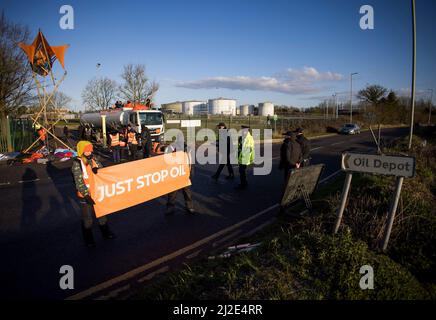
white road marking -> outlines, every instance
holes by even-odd
[[[141,283],[145,281],[148,281],[155,277],[156,275],[164,273],[168,271],[169,271],[169,266],[165,266],[155,271],[150,273],[143,277],[139,279],[138,280],[139,283]]]
[[[342,141],[340,142],[339,142],[331,144],[331,146],[338,145],[343,143],[346,141]]]
[[[341,170],[339,170],[335,172],[325,178],[320,181],[320,183],[323,183],[336,175],[341,172],[343,171]]]
[[[35,182],[40,180],[38,177],[37,179],[31,180],[26,180],[22,181],[24,180],[18,181],[18,183],[22,183]]]
[[[313,151],[323,148],[323,146],[319,146],[321,147],[312,148],[311,151]]]

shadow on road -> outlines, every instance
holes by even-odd
[[[38,210],[40,210],[42,206],[42,202],[40,198],[36,192],[36,186],[35,181],[37,178],[36,172],[32,169],[26,168],[21,180],[23,181],[22,196],[22,202],[21,225],[22,229],[28,228],[35,225]]]

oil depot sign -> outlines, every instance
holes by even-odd
[[[415,175],[415,158],[411,157],[401,156],[374,155],[368,154],[344,153],[342,156],[342,170],[356,172],[361,172],[401,177],[410,178]]]

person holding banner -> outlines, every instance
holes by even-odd
[[[93,146],[91,142],[87,141],[80,141],[77,145],[77,152],[78,156],[74,159],[73,164],[71,168],[81,208],[82,224],[82,230],[85,243],[88,247],[94,247],[95,243],[92,229],[93,221],[93,217],[95,214],[93,206],[95,203],[90,194],[89,189],[91,180],[94,174],[98,174],[98,168],[102,167],[102,164],[93,157]],[[103,237],[107,239],[112,239],[116,236],[110,231],[106,217],[100,217],[98,221]]]
[[[189,179],[192,181],[193,172],[192,157],[191,152],[184,141],[183,133],[179,132],[177,136],[175,141],[167,147],[166,152],[169,153],[179,151],[183,151],[187,153],[190,171]],[[193,207],[192,192],[189,185],[186,187],[181,189],[184,197],[185,203],[185,208],[187,213],[194,214],[195,212],[194,205]],[[178,190],[175,191],[168,194],[167,208],[166,215],[173,215],[174,213]]]

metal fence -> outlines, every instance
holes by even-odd
[[[16,151],[21,151],[25,149],[32,144],[36,137],[36,132],[32,125],[32,120],[28,119],[14,119],[8,117],[4,118],[0,118],[0,152],[2,153]]]

